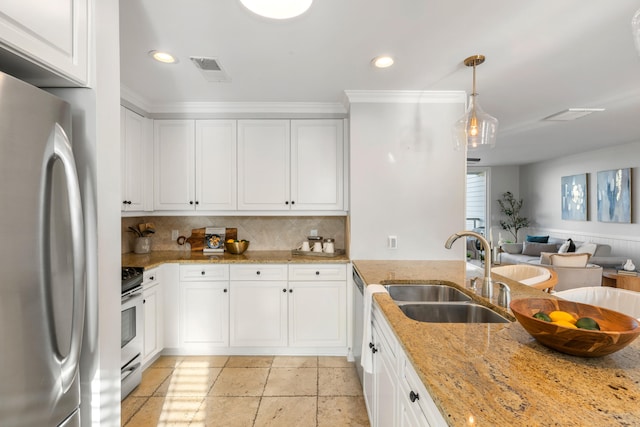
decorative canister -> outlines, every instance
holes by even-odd
[[[150,237],[138,237],[135,239],[134,248],[134,253],[139,254],[145,254],[150,252],[150,244],[151,242]]]
[[[627,271],[633,271],[635,270],[635,266],[632,261],[631,259],[627,259],[626,263],[623,265],[623,269]]]
[[[326,253],[334,253],[335,251],[335,240],[332,238],[328,238],[324,239],[323,251]]]

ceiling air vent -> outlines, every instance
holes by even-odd
[[[481,160],[481,158],[475,158],[467,157],[467,163],[479,163]]]
[[[225,71],[217,58],[207,57],[190,57],[190,59],[196,67],[200,71],[207,81],[214,82],[231,82],[231,79]]]
[[[601,112],[605,110],[602,108],[570,108],[551,115],[544,118],[543,120],[550,121],[569,121],[577,119],[596,112]]]

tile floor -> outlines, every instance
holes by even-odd
[[[343,357],[232,356],[208,356],[170,357],[163,356],[143,373],[142,383],[122,403],[122,426],[131,427],[147,426],[206,427],[210,426],[233,427],[264,427],[268,426],[287,427],[316,427],[369,426],[361,387],[354,366]]]

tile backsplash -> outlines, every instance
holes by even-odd
[[[123,217],[121,221],[122,227],[122,253],[132,252],[135,235],[127,230],[129,226],[136,226],[141,223],[151,223],[155,225],[156,233],[151,236],[151,251],[178,250],[190,250],[189,244],[179,245],[176,241],[171,239],[171,230],[178,230],[178,235],[188,237],[192,234],[190,230],[205,227],[215,227],[238,228],[238,238],[252,241],[249,250],[288,250],[298,247],[302,241],[306,239],[312,229],[318,230],[318,236],[335,238],[336,248],[345,249],[347,221],[347,217],[318,217],[234,216],[227,217],[191,216],[145,216],[143,217]]]

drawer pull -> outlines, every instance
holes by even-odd
[[[150,281],[154,281],[155,280],[155,276],[150,276],[149,279]]]
[[[316,274],[318,277],[320,275],[320,271],[316,271],[315,275]]]
[[[222,290],[224,291],[222,292],[227,293],[227,289],[226,288]]]
[[[409,397],[411,401],[412,402],[416,402],[414,401],[419,400],[419,394],[414,392],[415,391],[410,391]]]
[[[205,271],[201,271],[201,275],[205,275]]]
[[[289,293],[293,293],[293,289],[289,289]]]
[[[288,291],[285,289],[282,290],[284,294],[285,293]]]
[[[259,275],[262,273],[259,271],[257,271],[256,274]]]

